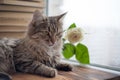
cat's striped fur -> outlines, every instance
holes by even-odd
[[[17,42],[15,47],[14,45],[13,52],[11,52],[13,57],[12,61],[14,61],[15,67],[16,70],[22,72],[26,73],[30,73],[44,76],[49,77],[55,77],[57,73],[57,70],[55,69],[67,71],[71,71],[72,69],[72,68],[69,64],[65,64],[60,62],[62,45],[62,38],[61,40],[62,34],[63,32],[61,18],[66,14],[58,15],[60,16],[47,17],[43,16],[38,10],[34,12],[33,18],[28,27],[28,31],[25,38],[21,39],[18,41]],[[1,67],[1,63],[0,61],[0,65]],[[1,49],[0,51],[1,53]],[[13,53],[14,51],[14,55]]]
[[[14,63],[13,58],[13,47],[15,47],[15,43],[17,40],[10,39],[4,38],[2,39],[0,39],[0,80],[10,80],[11,79],[8,75],[8,74],[12,74],[16,72]],[[3,79],[4,78],[6,79]]]

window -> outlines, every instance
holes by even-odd
[[[54,0],[49,0],[49,5],[48,9],[49,11],[49,15],[56,15],[67,11],[68,13],[65,18],[64,21],[64,29],[66,29],[70,24],[74,22],[86,32],[84,40],[83,39],[82,43],[86,44],[89,50],[90,56],[91,65],[97,65],[104,66],[116,69],[120,71],[120,4],[120,0],[60,0],[52,1]],[[72,58],[73,60],[75,59],[73,58]]]

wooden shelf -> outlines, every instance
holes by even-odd
[[[120,80],[120,76],[120,75],[115,74],[106,72],[104,71],[102,71],[90,68],[83,67],[77,66],[75,66],[72,72],[69,72],[59,71],[57,76],[54,78],[48,78],[42,77],[38,75],[27,74],[23,73],[18,73],[14,75],[13,76],[13,80]],[[119,79],[111,79],[115,77],[116,77]],[[117,77],[118,75],[119,77]]]

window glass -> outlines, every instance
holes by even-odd
[[[64,20],[64,29],[66,29],[71,24],[74,22],[78,25],[76,26],[83,28],[86,34],[85,33],[84,40],[81,42],[88,46],[90,57],[91,64],[97,64],[105,66],[111,66],[109,67],[119,68],[120,66],[120,4],[120,0],[49,0],[49,15],[55,15],[59,14],[63,12],[68,12]],[[74,58],[75,57],[71,58],[74,59]]]

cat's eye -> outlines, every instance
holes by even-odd
[[[41,31],[42,36],[43,34],[48,35],[49,35],[49,32],[47,31]]]
[[[60,38],[62,37],[62,33],[57,33],[56,36]]]
[[[64,31],[62,31],[56,34],[56,36],[59,36],[57,37],[61,38]]]
[[[61,36],[63,35],[58,35],[59,38],[63,37]]]

